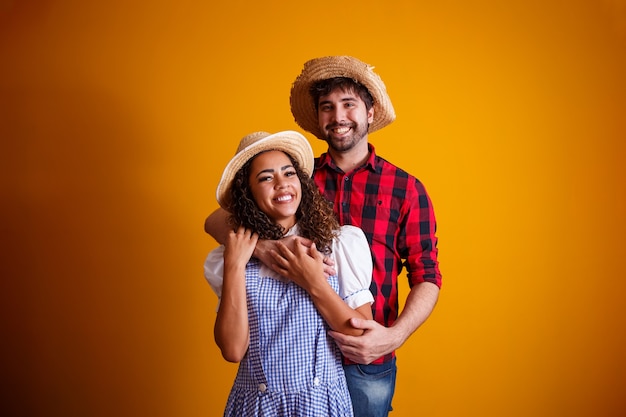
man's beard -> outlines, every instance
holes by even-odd
[[[325,140],[331,149],[337,152],[346,152],[354,148],[367,134],[369,126],[368,124],[357,124],[353,123],[348,125],[336,125],[326,129],[327,134]],[[347,126],[352,128],[352,132],[350,136],[339,139],[335,139],[332,132],[329,132],[329,130],[340,126]]]

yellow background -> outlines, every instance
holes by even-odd
[[[111,0],[0,0],[1,271],[1,416],[110,416],[193,417],[220,415],[237,366],[223,361],[211,338],[216,299],[202,275],[203,258],[216,244],[202,230],[204,217],[216,207],[214,192],[221,170],[243,135],[256,130],[297,129],[288,107],[289,88],[305,60],[321,55],[350,54],[374,65],[386,83],[397,112],[398,121],[369,137],[379,153],[425,182],[438,214],[443,291],[434,315],[399,351],[399,374],[393,416],[622,416],[626,413],[625,272],[626,9],[624,1],[592,0],[289,1]],[[317,154],[326,147],[309,134]]]

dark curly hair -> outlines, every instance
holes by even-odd
[[[323,197],[313,179],[305,172],[291,155],[286,154],[290,159],[300,181],[301,185],[301,201],[296,213],[300,235],[314,242],[318,250],[326,254],[330,253],[332,241],[336,236],[340,226],[330,203]],[[262,239],[269,239],[274,240],[281,239],[287,231],[280,225],[273,222],[266,214],[262,212],[253,198],[249,182],[250,166],[257,154],[245,163],[235,175],[230,187],[231,200],[228,210],[230,212],[229,223],[233,228],[243,226],[252,230]]]

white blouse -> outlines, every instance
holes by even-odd
[[[372,259],[369,245],[362,230],[354,226],[346,225],[341,227],[337,238],[333,240],[331,257],[335,263],[334,268],[338,274],[339,295],[351,308],[355,309],[367,303],[373,303],[374,299],[369,289],[372,276]],[[224,267],[224,246],[222,245],[209,253],[205,261],[204,268],[205,277],[218,297],[221,298]],[[261,265],[261,276],[282,280],[286,279],[264,265]],[[286,234],[289,236],[298,234],[297,224]]]

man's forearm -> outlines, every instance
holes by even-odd
[[[208,234],[220,244],[224,244],[230,230],[228,226],[227,219],[229,214],[223,208],[218,208],[207,217],[205,221],[204,228],[205,232]]]
[[[398,348],[425,322],[432,312],[437,302],[439,294],[439,287],[433,283],[427,282],[414,285],[409,293],[404,307],[396,322],[393,324],[392,329],[398,334]]]

